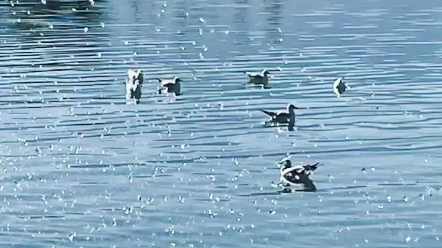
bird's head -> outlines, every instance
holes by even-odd
[[[289,112],[291,112],[295,110],[296,109],[301,109],[292,104],[291,103],[288,107]]]
[[[143,85],[143,74],[141,70],[139,69],[137,70],[128,70],[128,74],[127,87],[131,89],[132,90],[134,90]]]
[[[287,169],[292,167],[292,164],[290,159],[289,158],[286,158],[282,159],[282,160],[278,162],[278,164],[280,167],[281,172]]]
[[[181,80],[180,78],[175,76],[173,79],[174,83],[178,83],[182,82],[182,78]]]

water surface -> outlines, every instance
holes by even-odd
[[[0,3],[0,108],[1,220],[0,245],[6,247],[265,247],[361,247],[374,248],[417,247],[440,248],[441,164],[441,72],[442,8],[433,1],[351,1],[347,0],[295,2],[277,0],[265,1],[231,0],[222,3],[208,0],[140,1],[47,1],[4,2]],[[319,191],[314,193],[279,194],[273,183],[280,179],[276,163],[287,154],[298,163],[324,163],[313,177]],[[145,82],[142,105],[125,105],[123,81],[127,70],[133,68],[144,69],[147,78],[179,75],[183,80],[183,95],[176,99],[155,95],[157,84],[154,80]],[[283,110],[289,102],[299,106],[296,132],[261,127],[265,117],[258,109]],[[242,71],[260,71],[265,68],[273,70],[271,89],[244,89],[246,78]],[[332,81],[343,75],[352,89],[338,99],[331,91]]]

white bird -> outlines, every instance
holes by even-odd
[[[333,86],[333,90],[335,94],[339,97],[347,90],[345,89],[350,89],[350,87],[344,83],[346,82],[342,81],[344,80],[344,77],[340,77],[334,81]]]
[[[160,89],[158,90],[158,94],[163,94],[174,93],[176,97],[177,96],[181,95],[181,84],[182,80],[178,77],[174,77],[171,79],[166,79],[156,78],[156,80],[158,80],[161,85]]]
[[[268,75],[271,73],[267,70],[265,69],[260,73],[254,73],[244,72],[249,78],[249,82],[248,80],[247,84],[252,84],[256,86],[260,86],[264,88],[268,88],[269,80]]]
[[[136,99],[136,104],[139,104],[142,95],[142,91],[143,79],[144,75],[140,69],[135,70],[129,69],[127,73],[127,78],[125,82],[126,90],[126,100],[135,99]]]

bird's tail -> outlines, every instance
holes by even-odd
[[[312,165],[306,165],[311,169],[309,170],[315,171],[318,167],[320,163],[318,163],[320,162],[316,163]]]
[[[269,116],[274,116],[274,113],[272,112],[260,109],[260,111],[264,113]]]

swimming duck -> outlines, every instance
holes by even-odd
[[[136,70],[129,69],[127,73],[127,78],[125,82],[124,83],[126,87],[126,100],[132,99],[136,99],[136,104],[139,104],[142,95],[142,91],[143,79],[144,75],[140,69],[136,69]]]
[[[288,159],[284,159],[277,163],[281,166],[280,171],[280,180],[284,188],[283,192],[291,192],[290,186],[303,186],[303,191],[316,191],[317,189],[313,182],[309,177],[318,168],[319,162],[312,165],[304,165],[306,166],[298,165],[292,166],[292,162]]]
[[[181,95],[181,84],[182,80],[178,77],[174,77],[171,79],[164,79],[156,78],[159,82],[161,84],[161,88],[158,90],[158,94],[163,94],[174,93],[176,97],[177,96]]]
[[[347,88],[350,89],[350,87],[344,83],[346,82],[342,81],[344,80],[344,77],[340,77],[334,81],[333,86],[333,90],[335,94],[339,97],[345,92]]]
[[[263,110],[259,110],[271,117],[271,120],[267,123],[274,124],[288,124],[288,128],[289,132],[294,130],[295,120],[295,114],[294,109],[300,109],[292,104],[291,104],[289,105],[288,106],[288,111],[287,113],[283,112],[274,112]]]
[[[249,78],[249,82],[248,80],[247,84],[252,84],[256,86],[260,86],[264,88],[269,88],[268,86],[269,80],[268,75],[271,73],[267,70],[265,69],[260,73],[254,73],[244,72]]]

